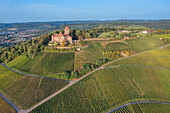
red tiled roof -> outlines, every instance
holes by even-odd
[[[67,25],[65,29],[68,30],[69,30],[68,26]]]
[[[59,34],[53,34],[53,36],[59,36]]]
[[[61,31],[59,34],[59,35],[63,35]]]

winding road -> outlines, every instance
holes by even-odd
[[[118,107],[106,113],[111,113],[126,106],[139,103],[152,103],[163,104],[170,105],[170,103],[166,102],[162,102],[154,101],[134,101],[136,102],[131,102]]]
[[[73,81],[69,81],[69,84],[53,94],[46,98],[41,101],[29,109],[27,110],[20,110],[20,112],[18,113],[26,113],[31,111],[37,107],[44,103],[55,96],[68,88],[84,78],[99,70],[108,68],[109,67],[104,67],[112,63],[125,59],[135,56],[149,52],[157,49],[161,49],[170,45],[169,43],[168,45],[164,45],[164,46],[149,50],[139,53],[123,58],[118,59],[111,62],[109,62],[94,70],[85,75],[78,79]],[[28,76],[43,78],[45,77],[42,77],[34,75],[27,74],[14,70],[3,64],[2,65],[11,70],[18,73]],[[110,68],[116,68],[120,66],[114,66]],[[56,79],[59,80],[61,79]]]

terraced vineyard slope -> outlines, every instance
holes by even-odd
[[[123,67],[124,68],[106,69],[100,70],[87,77],[61,93],[43,104],[32,111],[34,113],[39,112],[37,111],[44,113],[48,111],[49,112],[64,112],[62,113],[71,112],[77,113],[80,112],[99,112],[103,111],[120,103],[131,100],[142,99],[169,100],[170,99],[169,94],[170,96],[168,89],[168,81],[170,80],[169,76],[170,70],[158,69],[143,68],[139,68]]]
[[[1,65],[0,66],[0,91],[6,96],[15,104],[21,108],[24,109],[26,109],[30,107],[48,96],[52,94],[63,87],[68,84],[67,82],[63,81],[56,80],[44,78],[38,78],[26,76],[21,75],[6,68]]]
[[[124,107],[113,112],[111,113],[169,113],[170,109],[169,105],[163,104],[149,103],[141,103],[137,104],[134,104]]]
[[[4,100],[0,97],[0,113],[16,113],[15,109],[12,107]]]
[[[130,65],[128,66],[132,65],[145,66],[150,66],[165,67],[170,67],[170,45],[162,49],[154,50],[150,52],[146,53],[136,56],[126,59],[120,60],[122,61],[115,62],[107,66],[108,67],[114,66],[117,65]]]
[[[130,50],[137,53],[147,50],[153,49],[154,48],[159,47],[165,44],[164,43],[163,41],[162,41],[158,38],[149,37],[146,37],[142,38],[137,38],[133,39],[125,40],[126,43],[117,42],[113,43],[110,43],[106,45],[106,50]]]
[[[7,64],[10,67],[17,70],[27,73],[43,76],[49,76],[47,75],[54,76],[55,76],[55,74],[67,71],[73,71],[74,69],[74,53],[42,53],[44,52],[40,53],[33,59],[29,59],[26,55],[23,55],[14,60]]]

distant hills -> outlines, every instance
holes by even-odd
[[[43,29],[59,27],[59,26],[67,24],[67,25],[72,24],[81,24],[86,25],[90,24],[89,25],[93,24],[94,25],[103,25],[107,23],[108,24],[112,24],[113,26],[116,25],[125,25],[130,24],[139,25],[150,28],[161,29],[170,29],[170,19],[154,20],[139,20],[125,19],[121,19],[119,20],[94,20],[78,21],[80,20],[74,21],[61,21],[45,22],[38,22],[22,23],[0,23],[0,27],[1,29],[18,28],[18,29],[21,28],[29,29],[29,28],[33,29],[36,28]],[[81,29],[85,29],[87,28],[83,28]],[[93,26],[90,27],[93,28]]]

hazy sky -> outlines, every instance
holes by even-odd
[[[59,21],[68,20],[106,20],[127,19],[170,19],[170,0],[0,0],[0,23],[19,22],[29,22],[50,21],[56,21],[61,20]]]

